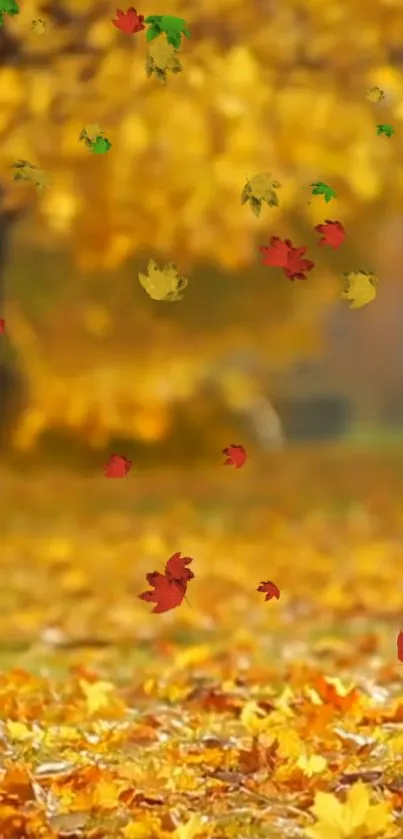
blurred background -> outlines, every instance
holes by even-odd
[[[144,32],[128,38],[110,23],[116,11],[113,3],[87,0],[24,1],[19,16],[5,18],[0,34],[1,312],[7,323],[0,347],[1,444],[4,458],[96,465],[116,445],[148,464],[197,462],[200,457],[215,460],[223,447],[235,441],[263,452],[290,442],[354,435],[385,434],[398,430],[403,417],[402,294],[402,239],[403,21],[399,0],[337,2],[206,0],[191,5],[179,0],[143,1],[139,14],[171,13],[186,18],[192,35],[181,44],[183,72],[169,77],[166,85],[145,76],[146,44]],[[316,265],[305,282],[289,282],[280,270],[260,266],[259,249],[271,236],[290,237],[295,245],[306,245]],[[190,281],[182,301],[170,304],[151,300],[137,281],[152,257],[160,265],[171,260]],[[282,183],[279,208],[264,207],[258,220],[239,199],[247,178],[266,170]],[[374,271],[379,279],[379,297],[365,309],[352,312],[341,298],[342,273],[361,269]],[[53,184],[40,195],[32,184],[12,181],[12,163],[23,158],[51,173]],[[313,227],[327,218],[342,221],[348,235],[340,251],[319,247]],[[98,122],[113,144],[108,156],[93,155],[77,138],[85,125]],[[338,197],[329,204],[311,195],[310,182],[323,180],[335,189]],[[385,91],[385,100],[375,105],[365,95],[374,84]],[[392,123],[397,133],[390,139],[376,134],[377,123]],[[31,30],[31,22],[40,17],[47,25],[43,35]]]

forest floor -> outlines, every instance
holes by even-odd
[[[403,450],[375,453],[322,449],[281,453],[246,463],[239,471],[228,468],[143,473],[134,466],[125,480],[71,476],[56,471],[34,475],[0,472],[0,836],[4,839],[103,839],[219,839],[223,837],[357,839],[403,835],[403,664],[397,660],[396,637],[403,623]],[[146,588],[145,573],[163,569],[167,558],[177,551],[192,558],[194,575],[181,608],[157,616],[137,595]],[[256,586],[269,579],[280,588],[280,599],[266,602]]]

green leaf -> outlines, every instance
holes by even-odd
[[[389,124],[378,124],[377,127],[377,134],[379,135],[383,134],[389,138],[393,136],[395,133],[395,129]]]
[[[146,39],[148,42],[153,40],[158,37],[161,33],[162,31],[159,25],[158,24],[151,26],[147,31],[146,35]]]
[[[323,182],[315,182],[311,184],[312,190],[312,195],[322,195],[326,203],[329,203],[331,199],[337,197],[336,193],[333,189]]]
[[[106,154],[112,146],[111,142],[105,137],[98,136],[95,141],[91,142],[89,140],[89,147],[93,153],[98,154]]]
[[[20,8],[18,3],[13,0],[3,0],[0,3],[0,14],[6,13],[12,16],[16,15],[20,13]]]

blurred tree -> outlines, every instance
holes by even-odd
[[[59,299],[35,324],[12,290],[9,323],[23,360],[31,392],[31,406],[15,436],[18,444],[28,446],[40,430],[55,422],[77,428],[98,443],[112,429],[156,440],[168,432],[170,410],[168,392],[185,398],[197,389],[199,379],[225,369],[219,384],[225,399],[250,403],[259,398],[260,379],[239,368],[238,383],[217,360],[235,348],[256,350],[276,364],[312,350],[325,306],[339,295],[335,274],[363,260],[370,223],[393,216],[403,192],[403,174],[398,138],[403,119],[403,77],[401,73],[403,26],[400,0],[352,0],[344,4],[314,0],[250,0],[201,0],[196,4],[164,0],[157,8],[147,0],[139,13],[176,14],[187,19],[191,33],[180,58],[185,70],[163,85],[145,75],[146,45],[142,32],[128,39],[111,24],[114,8],[101,0],[68,0],[45,3],[25,0],[18,16],[6,20],[0,32],[0,150],[5,212],[24,206],[32,209],[32,234],[38,247],[60,246],[72,250],[77,265],[63,285],[58,268]],[[343,255],[314,250],[319,272],[306,283],[290,283],[258,267],[258,247],[274,233],[317,247],[312,227],[329,215],[343,221],[349,235]],[[133,268],[126,278],[114,273],[132,256],[176,261],[181,274],[191,273],[184,301],[168,310],[137,290]],[[266,169],[282,183],[279,208],[264,208],[259,220],[239,201],[246,179]],[[53,185],[39,198],[34,187],[12,181],[10,167],[15,159],[26,159],[51,172]],[[111,140],[113,149],[105,156],[92,155],[78,139],[83,126],[98,122]],[[321,198],[311,198],[309,184],[319,178],[334,187],[338,196],[328,208]],[[385,100],[376,106],[366,99],[366,90],[374,84],[386,90]],[[376,135],[376,123],[393,123],[397,136],[388,141]],[[48,28],[41,37],[30,27],[33,18],[45,19]],[[28,282],[36,282],[40,268],[29,270]]]

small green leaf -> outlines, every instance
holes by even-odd
[[[158,37],[161,33],[161,29],[158,24],[151,26],[147,31],[146,35],[146,39],[148,42],[153,40]]]

